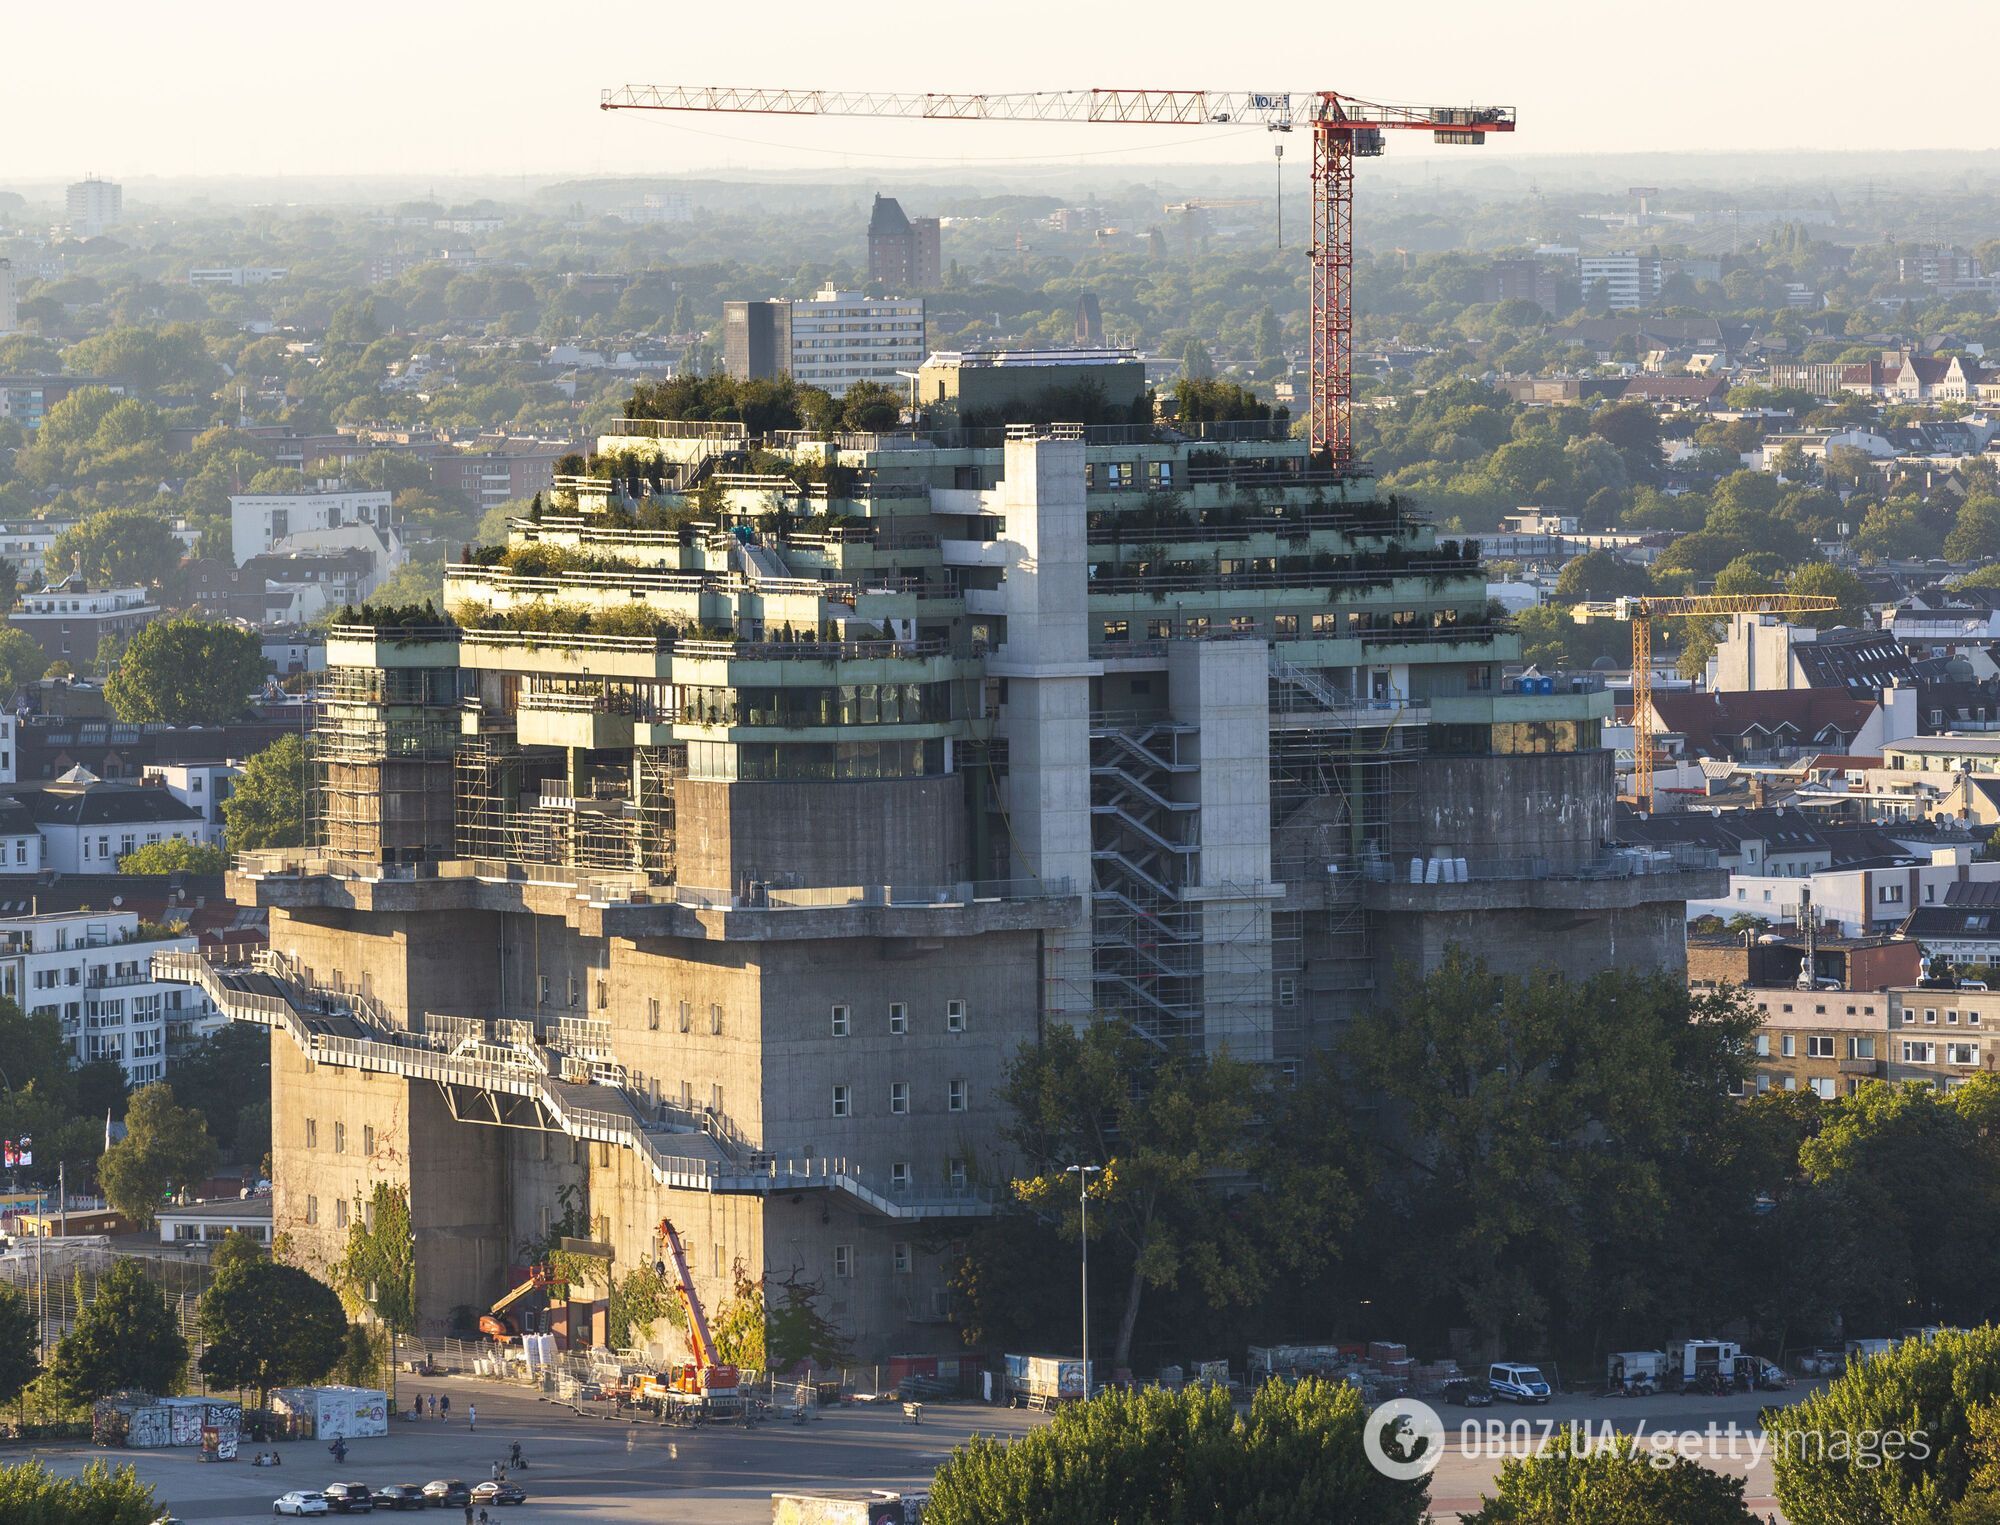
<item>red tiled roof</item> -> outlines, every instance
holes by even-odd
[[[1741,736],[1757,726],[1769,731],[1788,724],[1804,742],[1829,725],[1850,736],[1858,732],[1879,706],[1876,701],[1851,699],[1830,689],[1712,692],[1671,690],[1652,694],[1652,707],[1662,730],[1683,735],[1692,754],[1714,751],[1718,737]]]

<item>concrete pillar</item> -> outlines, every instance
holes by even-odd
[[[1199,727],[1194,745],[1199,767],[1194,779],[1199,810],[1199,854],[1185,899],[1200,906],[1202,922],[1203,1038],[1209,1052],[1225,1047],[1238,1059],[1262,1062],[1273,1057],[1271,907],[1275,892],[1271,883],[1268,656],[1264,641],[1173,641],[1168,654],[1169,710],[1175,720]]]
[[[1014,876],[1069,881],[1074,891],[1087,897],[1090,886],[1089,680],[1099,669],[1088,657],[1084,450],[1081,440],[1019,438],[1007,440],[999,496],[1005,519],[1003,547],[1005,632],[988,672],[1006,682],[1008,694],[996,727],[1010,747],[1007,798]],[[1095,1008],[1087,915],[1077,926],[1045,934],[1043,979],[1045,1015],[1080,1022]]]

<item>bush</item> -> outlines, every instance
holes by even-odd
[[[1596,1447],[1570,1429],[1559,1429],[1550,1445],[1534,1457],[1505,1459],[1497,1480],[1498,1496],[1482,1496],[1482,1509],[1462,1516],[1463,1525],[1696,1525],[1757,1525],[1757,1518],[1743,1503],[1744,1481],[1723,1476],[1683,1457],[1658,1460],[1642,1442],[1637,1448],[1623,1436]]]
[[[1367,1408],[1356,1389],[1309,1379],[1298,1384],[1268,1383],[1257,1392],[1247,1415],[1237,1416],[1226,1392],[1206,1385],[1175,1393],[1154,1389],[1112,1393],[1062,1409],[1048,1426],[1007,1443],[979,1437],[954,1452],[937,1474],[925,1516],[930,1525],[1065,1525],[1072,1521],[1241,1520],[1267,1525],[1318,1525],[1332,1521],[1364,1521],[1371,1525],[1414,1525],[1425,1516],[1427,1484],[1386,1479],[1366,1460],[1362,1440]]]
[[[1766,1413],[1766,1429],[1772,1445],[1775,1496],[1794,1525],[1851,1525],[1858,1520],[1890,1525],[1926,1525],[1945,1518],[1967,1493],[1976,1460],[1971,1412],[2000,1398],[2000,1328],[1990,1325],[1967,1331],[1946,1331],[1926,1340],[1908,1340],[1849,1369],[1841,1378],[1794,1406]],[[1884,1441],[1884,1432],[1910,1438],[1906,1445]]]

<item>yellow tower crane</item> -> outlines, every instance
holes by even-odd
[[[1757,593],[1734,595],[1653,596],[1622,597],[1615,600],[1579,603],[1571,612],[1578,624],[1605,618],[1630,623],[1632,630],[1631,682],[1635,773],[1634,800],[1638,810],[1651,814],[1655,752],[1651,686],[1652,622],[1655,618],[1731,616],[1741,614],[1795,614],[1828,612],[1838,607],[1838,601],[1830,596]]]

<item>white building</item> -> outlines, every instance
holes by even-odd
[[[220,840],[224,824],[221,806],[233,790],[235,780],[242,776],[244,768],[232,762],[175,763],[146,764],[142,775],[148,780],[157,780],[174,798],[198,811],[213,833],[211,840]]]
[[[178,798],[162,784],[141,785],[103,780],[79,765],[52,782],[38,787],[17,787],[11,797],[32,820],[41,838],[41,867],[61,873],[111,873],[120,858],[144,845],[177,838],[205,844],[219,840],[221,834],[198,809]]]
[[[92,176],[66,187],[66,217],[70,235],[81,238],[96,237],[122,222],[122,185],[102,180]]]
[[[240,289],[265,285],[284,279],[289,273],[286,267],[216,267],[212,268],[191,269],[188,278],[192,286],[228,287]]]
[[[18,331],[18,318],[17,291],[13,267],[10,260],[0,258],[0,337]]]
[[[45,571],[48,550],[60,534],[71,526],[72,520],[28,520],[0,523],[0,559],[12,564],[20,575],[20,581],[24,584],[36,573]]]
[[[213,1200],[160,1209],[155,1218],[162,1243],[185,1245],[214,1243],[233,1231],[247,1234],[260,1243],[268,1246],[272,1240],[272,1198],[267,1192],[238,1199]]]
[[[106,1060],[120,1063],[133,1086],[159,1080],[165,1074],[168,1027],[199,1037],[219,1028],[223,1020],[199,987],[153,980],[149,967],[153,953],[193,949],[198,941],[191,934],[160,935],[156,928],[143,928],[136,912],[113,910],[79,910],[0,918],[0,992],[30,1014],[54,1016],[77,1063]]]
[[[390,492],[330,490],[294,493],[231,496],[232,556],[239,568],[256,556],[277,552],[329,551],[358,548],[376,553],[380,574],[393,570],[403,559],[402,543],[393,528]]]
[[[1595,287],[1600,290],[1609,308],[1614,311],[1629,311],[1658,302],[1663,282],[1661,260],[1657,257],[1623,253],[1609,256],[1586,256],[1579,260],[1580,283],[1585,300],[1589,301]]]
[[[871,381],[902,390],[906,383],[901,373],[915,372],[927,356],[925,306],[923,299],[883,299],[836,291],[830,284],[809,300],[790,303],[790,373],[796,381],[840,396],[857,381]]]
[[[1953,884],[2000,883],[2000,861],[1974,861],[1970,847],[1932,848],[1929,861],[1880,867],[1821,868],[1802,874],[1731,872],[1728,896],[1717,900],[1691,900],[1686,904],[1689,920],[1708,914],[1727,918],[1744,913],[1778,923],[1794,918],[1799,907],[1802,887],[1810,888],[1813,911],[1826,923],[1837,923],[1840,935],[1857,937],[1894,931],[1913,910],[1944,904]]]

